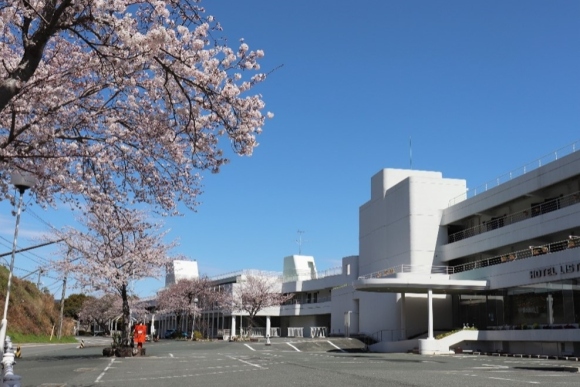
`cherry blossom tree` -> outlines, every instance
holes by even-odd
[[[157,309],[158,313],[174,313],[176,316],[176,323],[179,328],[181,326],[182,316],[186,317],[186,322],[189,323],[189,318],[196,314],[200,315],[202,310],[206,309],[208,305],[217,300],[212,290],[213,286],[207,277],[200,277],[202,278],[182,279],[159,292],[157,296]]]
[[[258,313],[266,308],[280,305],[294,296],[294,294],[285,294],[281,293],[281,283],[279,278],[266,274],[263,275],[258,274],[254,275],[248,275],[242,276],[241,282],[234,284],[233,290],[231,294],[231,310],[243,311],[248,313],[249,321],[248,332],[251,332],[252,327],[255,326],[255,318]]]
[[[148,0],[139,2],[124,0],[0,0],[0,171],[0,196],[11,197],[7,173],[13,170],[28,171],[40,179],[34,190],[38,202],[52,204],[59,200],[84,204],[84,199],[96,202],[111,198],[115,202],[138,202],[152,204],[163,213],[176,213],[178,202],[192,209],[196,207],[202,171],[218,172],[228,160],[226,151],[230,145],[235,155],[251,155],[268,114],[264,112],[265,104],[254,88],[268,76],[260,70],[259,60],[264,56],[263,50],[251,50],[243,40],[236,49],[229,47],[225,38],[221,37],[221,27],[211,15],[207,15],[199,0]]]
[[[81,221],[87,230],[69,229],[65,232],[66,245],[61,248],[67,248],[67,259],[56,262],[57,267],[73,275],[80,286],[103,292],[114,292],[119,295],[122,301],[122,315],[125,322],[130,321],[131,309],[130,282],[149,277],[159,277],[172,258],[168,256],[168,251],[174,245],[163,243],[164,233],[158,232],[159,226],[146,221],[144,212],[106,205],[94,204],[87,209],[85,219]],[[130,339],[129,325],[125,324],[123,338]]]
[[[105,331],[109,330],[108,324],[109,320],[113,319],[121,314],[122,310],[122,301],[119,295],[108,293],[99,298],[90,296],[86,297],[78,314],[79,316],[79,320],[82,324],[91,325],[94,321],[101,330]]]

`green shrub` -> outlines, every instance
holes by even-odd
[[[194,331],[193,339],[197,341],[197,340],[201,340],[203,339],[203,335],[200,331],[196,330],[197,331]]]

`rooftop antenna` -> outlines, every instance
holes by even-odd
[[[412,162],[412,139],[410,135],[409,140],[409,157],[410,165],[410,169],[413,169]]]
[[[302,238],[302,234],[306,232],[305,231],[299,230],[296,232],[298,233],[298,237],[297,241],[296,241],[299,247],[299,255],[303,254],[302,253],[301,249],[303,241]]]

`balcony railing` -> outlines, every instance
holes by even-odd
[[[253,327],[251,330],[246,328],[239,329],[237,330],[238,336],[247,337],[266,337],[266,327]],[[218,329],[217,333],[218,337],[231,337],[231,329]],[[270,327],[270,337],[280,337],[281,328],[277,327]]]
[[[521,211],[506,215],[493,218],[483,224],[472,227],[449,235],[448,238],[448,243],[452,243],[481,234],[490,231],[534,217],[576,204],[580,202],[580,192],[576,192],[568,195],[546,200],[533,206],[528,210]]]
[[[454,198],[449,201],[449,206],[451,206],[497,186],[536,169],[567,155],[574,153],[580,145],[579,140],[548,154],[536,160],[498,177],[494,180],[488,182],[472,190],[469,190],[462,194]]]
[[[243,275],[247,276],[266,277],[282,278],[282,273],[278,272],[274,272],[264,271],[252,269],[246,269],[244,270],[235,271],[214,276],[209,279],[212,281],[216,281],[221,279],[233,277]]]
[[[312,298],[311,300],[305,299],[307,300],[301,299],[292,299],[288,300],[281,305],[296,305],[311,304],[322,303],[331,301],[331,297],[329,296],[325,296],[327,297],[317,297],[316,299]]]
[[[403,264],[375,272],[359,277],[359,279],[363,279],[382,278],[389,277],[396,274],[403,273],[426,274],[448,274],[448,266],[415,265],[409,265]]]
[[[283,283],[298,281],[306,281],[310,280],[319,279],[332,276],[341,275],[342,273],[342,265],[337,267],[332,268],[322,271],[318,272],[309,270],[298,270],[295,275],[285,276],[283,278]]]
[[[534,246],[530,246],[526,249],[513,252],[471,262],[454,266],[433,266],[401,265],[358,277],[360,279],[385,278],[400,273],[431,274],[454,274],[486,267],[511,262],[517,260],[526,259],[535,256],[553,253],[573,248],[580,247],[580,236],[570,236],[566,240],[554,242],[549,244]]]

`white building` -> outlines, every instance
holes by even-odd
[[[359,322],[361,332],[374,333],[380,329],[389,339],[373,347],[377,350],[396,351],[418,347],[421,353],[447,353],[456,346],[473,350],[555,355],[579,353],[580,294],[577,283],[580,276],[580,249],[574,249],[580,229],[580,152],[569,152],[567,156],[555,155],[555,160],[547,164],[542,159],[531,169],[515,171],[467,199],[464,181],[445,179],[438,175],[423,172],[386,170],[373,177],[371,200],[360,208],[360,236],[359,279],[353,283],[359,295]],[[478,330],[464,330],[441,340],[434,340],[434,331],[448,331],[468,325]],[[375,298],[368,298],[366,292],[376,292]]]
[[[454,349],[554,355],[580,354],[580,248],[580,197],[580,152],[574,152],[574,146],[554,154],[553,160],[542,160],[506,175],[480,189],[467,191],[465,180],[444,178],[440,172],[385,169],[372,176],[370,199],[359,209],[359,255],[343,258],[342,267],[323,273],[317,271],[313,256],[292,256],[284,258],[284,271],[279,277],[282,292],[296,294],[291,301],[277,308],[270,308],[260,313],[266,326],[283,336],[366,335],[379,341],[370,348],[377,351],[405,351],[416,348],[422,353],[447,353]],[[243,315],[235,316],[206,310],[209,326],[216,332],[228,330],[232,336],[244,325]],[[215,278],[215,285],[222,286],[242,281],[244,273]],[[461,330],[442,339],[436,339],[437,333]],[[461,329],[468,326],[476,329]]]
[[[180,281],[178,280],[185,279],[194,279],[199,278],[198,264],[197,261],[179,260],[173,260],[166,270],[165,288]]]

